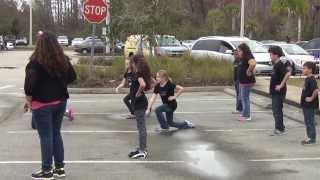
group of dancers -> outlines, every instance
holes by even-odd
[[[68,85],[76,80],[77,76],[69,58],[65,55],[54,34],[49,32],[42,32],[37,39],[36,48],[31,57],[26,68],[26,76],[24,86],[25,96],[25,111],[31,111],[33,120],[40,138],[42,166],[41,170],[36,172],[31,175],[33,179],[42,179],[51,180],[55,177],[66,177],[64,158],[64,145],[61,130],[64,115],[66,114],[67,102],[69,98]],[[139,147],[128,154],[131,159],[144,159],[148,157],[147,144],[147,134],[145,118],[149,116],[152,110],[157,97],[160,96],[163,103],[154,110],[160,126],[157,130],[160,132],[167,132],[172,127],[180,129],[185,129],[194,128],[194,126],[190,121],[175,122],[173,117],[178,105],[176,100],[183,92],[183,87],[174,83],[166,70],[160,70],[155,74],[156,78],[154,79],[149,66],[143,55],[137,54],[138,55],[130,54],[129,58],[126,62],[127,66],[123,81],[116,89],[117,93],[127,82],[131,91],[124,99],[130,112],[128,119],[136,119],[139,138]],[[245,44],[241,44],[234,53],[236,60],[235,62],[239,62],[235,71],[235,76],[238,78],[235,84],[239,89],[237,96],[238,105],[237,108],[241,121],[248,121],[252,120],[250,109],[250,91],[255,82],[254,74],[255,62],[254,57],[249,47]],[[290,67],[285,64],[281,59],[283,53],[280,47],[271,47],[269,50],[273,65],[273,72],[271,76],[270,87],[270,93],[272,97],[272,108],[275,121],[275,129],[272,135],[284,135],[286,131],[283,121],[283,103],[286,93],[287,88],[286,83],[290,76]],[[319,106],[317,82],[313,75],[315,72],[315,63],[308,62],[303,65],[303,72],[306,77],[301,97],[301,104],[306,126],[308,139],[301,142],[304,145],[311,145],[316,143],[315,111]],[[148,99],[145,93],[153,89],[153,95]],[[72,110],[67,113],[73,120]]]
[[[137,127],[139,134],[139,147],[131,152],[130,152],[128,156],[133,159],[144,159],[148,156],[147,145],[147,132],[145,122],[145,117],[147,117],[151,114],[153,106],[158,96],[160,96],[163,104],[154,109],[159,123],[160,127],[155,130],[158,132],[168,132],[171,126],[178,129],[185,129],[194,128],[194,125],[190,122],[186,120],[182,122],[174,122],[174,113],[177,108],[177,98],[182,94],[184,89],[182,86],[174,84],[166,70],[159,70],[156,75],[156,79],[153,79],[150,68],[143,55],[135,55],[131,52],[126,60],[126,71],[123,77],[121,84],[116,88],[116,92],[119,92],[125,85],[127,83],[129,87],[130,91],[124,98],[123,100],[131,114],[126,117],[129,119],[135,119],[137,122]],[[152,89],[153,86],[153,93],[149,101],[146,96],[146,92]]]

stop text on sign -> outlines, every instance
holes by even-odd
[[[102,6],[89,5],[85,5],[84,9],[84,13],[87,14],[91,14],[100,16],[106,13],[107,11],[107,7],[104,6],[100,7]]]
[[[104,21],[109,15],[108,8],[108,4],[105,3],[105,0],[86,0],[85,2],[84,0],[83,8],[82,13],[83,11],[83,15],[88,22],[93,23],[100,23]]]

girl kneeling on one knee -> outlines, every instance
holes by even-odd
[[[156,108],[155,111],[158,121],[160,125],[160,129],[156,129],[161,132],[166,131],[168,131],[170,127],[174,127],[180,129],[187,129],[192,128],[194,127],[192,123],[188,121],[180,122],[175,122],[173,121],[173,117],[174,113],[177,108],[177,103],[176,99],[182,94],[184,89],[182,86],[174,84],[170,79],[168,73],[164,70],[160,70],[157,74],[156,78],[157,82],[157,83],[154,89],[154,93],[151,98],[149,104],[146,114],[149,115],[151,112],[152,107],[156,100],[159,95],[160,95],[163,104]],[[175,93],[175,90],[177,90],[177,93]],[[164,115],[165,112],[165,117]]]

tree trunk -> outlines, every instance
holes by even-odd
[[[234,15],[232,18],[232,32],[235,32],[236,28],[236,18]]]
[[[249,39],[252,39],[253,37],[253,33],[252,29],[249,33]]]
[[[298,40],[296,41],[300,42],[301,40],[301,35],[302,29],[301,31],[302,25],[302,20],[300,15],[298,18]]]
[[[291,35],[290,30],[291,32],[291,10],[288,8],[287,20],[286,25],[286,32],[285,32],[287,37],[291,38],[290,35]]]
[[[313,37],[317,37],[320,36],[320,5],[315,5],[315,9],[313,17],[313,28],[314,26],[313,33]]]

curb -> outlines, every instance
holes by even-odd
[[[270,94],[264,91],[254,88],[253,87],[252,92],[253,92],[259,95],[260,95],[271,98]],[[285,104],[286,102],[286,104],[294,106],[300,108],[300,103],[297,102],[289,99],[287,97],[284,101]]]
[[[285,103],[289,105],[291,105],[298,108],[301,108],[300,103],[301,102],[298,102],[291,100],[287,98],[284,100],[284,104]],[[252,92],[253,92],[259,95],[260,95],[271,98],[270,94],[264,91],[254,88],[253,87]],[[320,115],[320,110],[318,110],[320,109],[316,110],[316,115]]]
[[[115,88],[70,88],[68,89],[70,94],[118,94],[115,92]],[[185,92],[203,92],[218,91],[222,91],[226,88],[232,86],[208,86],[204,87],[185,87]],[[120,94],[124,94],[129,92],[129,90],[128,88],[124,88],[120,93]]]

